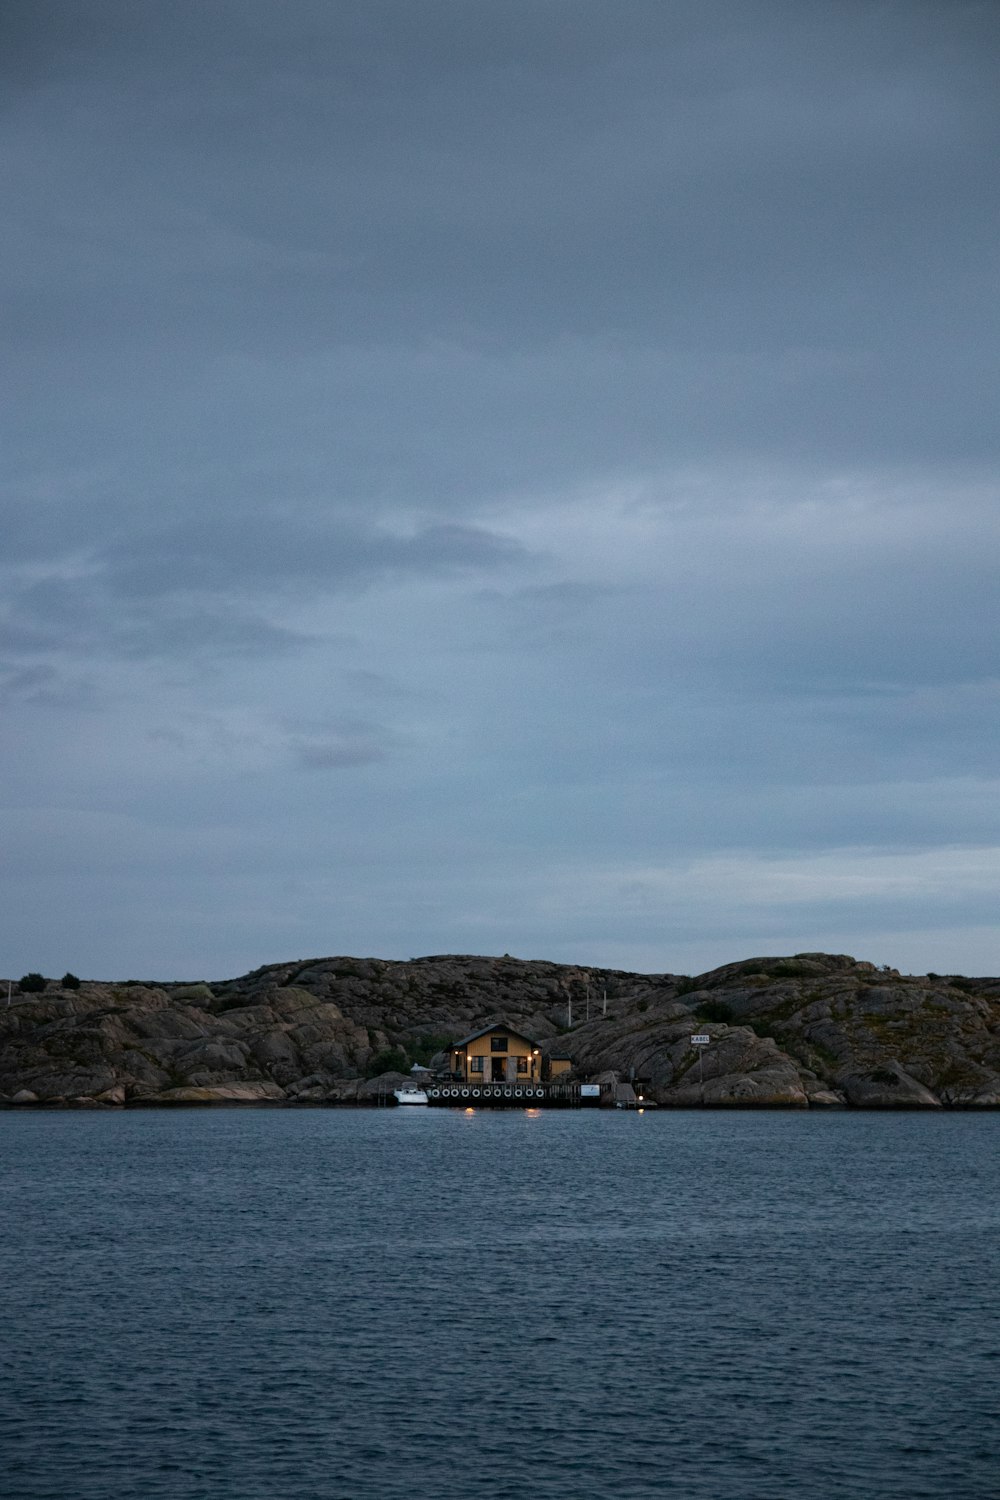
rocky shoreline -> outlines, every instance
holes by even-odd
[[[402,961],[337,957],[266,966],[237,979],[209,983],[45,982],[43,989],[11,987],[10,1004],[0,1003],[0,1107],[107,1109],[196,1106],[354,1106],[375,1104],[415,1063],[440,1066],[450,1041],[494,1020],[503,1020],[538,1040],[543,1056],[555,1051],[572,1058],[572,1078],[608,1081],[635,1079],[661,1108],[933,1109],[1000,1108],[1000,978],[904,975],[841,955],[801,954],[736,962],[699,976],[649,975],[504,958],[447,955]],[[696,1031],[711,1036],[699,1057],[689,1040]]]

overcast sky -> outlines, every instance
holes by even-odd
[[[118,977],[225,977],[266,962],[317,955],[479,952],[688,973],[754,954],[830,949],[917,972],[1000,973],[997,350],[1000,6],[953,0],[5,0],[0,20],[5,381],[0,568],[0,971]]]

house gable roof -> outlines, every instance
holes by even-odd
[[[533,1048],[538,1045],[536,1041],[513,1027],[503,1022],[494,1022],[485,1026],[452,1044],[452,1050],[457,1050],[486,1035],[493,1032],[504,1032],[527,1043]]]

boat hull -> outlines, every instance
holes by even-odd
[[[398,1089],[393,1091],[395,1097],[398,1103],[403,1106],[426,1106],[429,1102],[427,1093],[423,1090],[417,1089]]]

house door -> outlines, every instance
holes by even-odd
[[[492,1067],[492,1081],[497,1083],[505,1081],[505,1065],[507,1060],[502,1057],[495,1057],[491,1059]]]

